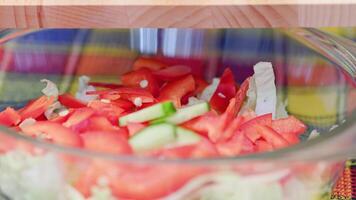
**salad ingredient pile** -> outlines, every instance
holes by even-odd
[[[285,116],[286,112],[277,99],[272,63],[264,62],[257,63],[254,67],[255,74],[247,79],[240,85],[235,82],[233,73],[229,68],[225,69],[220,78],[215,78],[210,84],[204,80],[201,74],[194,73],[190,67],[183,65],[163,66],[149,66],[141,64],[138,59],[133,70],[121,76],[121,82],[116,83],[90,82],[90,78],[85,76],[79,77],[79,89],[75,96],[67,93],[59,95],[58,88],[49,80],[40,80],[48,85],[42,91],[43,95],[36,99],[32,100],[24,107],[18,110],[9,107],[0,113],[0,124],[17,131],[21,134],[58,144],[112,154],[131,154],[175,158],[188,158],[229,156],[270,151],[298,143],[300,134],[304,133],[306,126],[294,116]]]

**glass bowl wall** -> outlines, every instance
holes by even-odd
[[[57,84],[61,92],[75,93],[77,86],[77,78],[82,75],[88,75],[95,81],[118,82],[121,74],[128,72],[136,58],[140,56],[150,56],[169,63],[190,65],[203,72],[207,81],[220,74],[227,67],[231,68],[238,84],[253,73],[253,65],[260,61],[272,62],[275,72],[278,97],[284,100],[288,112],[308,124],[308,132],[302,136],[305,142],[295,146],[274,152],[233,158],[189,160],[166,160],[110,155],[63,147],[34,140],[20,135],[8,129],[0,127],[0,191],[6,199],[82,199],[86,197],[106,199],[114,198],[133,199],[297,199],[318,199],[327,198],[331,188],[343,166],[344,161],[355,154],[355,122],[356,94],[354,78],[334,61],[311,50],[305,45],[294,40],[282,30],[272,29],[201,30],[183,29],[88,30],[84,29],[65,30],[39,30],[20,37],[16,37],[0,45],[0,111],[8,106],[19,108],[33,98],[39,96],[43,85],[39,80],[45,78],[51,80]],[[313,129],[321,132],[321,137],[307,141],[308,136]]]

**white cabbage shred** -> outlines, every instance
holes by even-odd
[[[235,172],[225,171],[226,172],[221,172],[200,176],[192,180],[179,190],[173,194],[163,199],[166,200],[194,199],[211,200],[219,199],[230,200],[240,199],[238,200],[283,200],[283,194],[282,187],[278,181],[280,179],[289,174],[284,171],[270,174],[256,176],[251,179],[248,177],[240,177]]]
[[[211,84],[209,85],[204,89],[202,93],[199,97],[200,100],[207,101],[207,102],[210,101],[210,100],[215,92],[219,84],[220,80],[219,78],[214,78]]]
[[[48,96],[54,96],[56,100],[58,98],[59,92],[57,85],[51,81],[47,79],[42,79],[41,81],[42,83],[46,83],[46,87],[40,91],[45,95]]]
[[[32,118],[28,118],[24,120],[19,124],[19,128],[22,130],[27,126],[28,126],[32,125],[36,123],[36,120]]]
[[[275,78],[272,65],[270,62],[258,62],[254,67],[254,75],[251,77],[248,90],[246,95],[247,99],[241,109],[240,113],[241,113],[247,110],[254,110],[257,115],[261,115],[269,113],[272,113],[273,119],[289,117],[285,108],[286,104],[282,102],[281,98],[278,98],[277,95],[275,83]]]
[[[87,95],[86,93],[89,91],[96,91],[94,86],[89,85],[90,79],[88,76],[81,76],[80,78],[79,76],[78,83],[79,85],[78,90],[76,93],[75,97],[79,100],[83,102],[87,103],[90,101],[98,99],[98,96],[96,95]]]
[[[309,138],[308,136],[308,140],[310,140],[316,138],[320,136],[320,133],[315,129],[313,129],[310,133]]]

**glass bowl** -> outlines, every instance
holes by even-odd
[[[355,44],[352,40],[353,29],[337,29],[343,37],[336,36],[333,29],[322,30],[312,29],[240,29],[218,30],[180,29],[124,29],[101,30],[73,29],[37,30],[0,30],[0,111],[9,106],[19,108],[32,99],[39,96],[43,85],[39,80],[46,78],[56,83],[61,93],[67,92],[74,93],[77,89],[77,78],[82,75],[90,76],[94,81],[114,82],[119,80],[120,75],[128,71],[138,56],[151,56],[172,64],[179,63],[193,66],[204,73],[207,81],[221,74],[224,68],[230,67],[234,73],[238,84],[253,73],[253,65],[260,61],[272,62],[275,72],[278,97],[284,100],[288,112],[308,124],[308,130],[302,136],[302,143],[276,151],[235,157],[196,159],[166,159],[106,154],[51,144],[21,135],[10,129],[0,126],[0,199],[29,200],[134,199],[197,200],[195,199],[214,200],[220,199],[229,200],[271,200],[286,199],[290,200],[329,199],[331,188],[342,171],[346,160],[356,156],[356,123]],[[309,139],[310,132],[321,133],[319,137]]]

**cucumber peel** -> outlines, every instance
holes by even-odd
[[[204,103],[199,103],[194,105],[179,109],[173,114],[172,115],[157,119],[151,122],[151,124],[154,124],[161,123],[165,122],[173,124],[181,124],[192,119],[202,115],[210,110],[210,105],[206,102],[202,102]]]
[[[129,122],[133,122],[138,123],[149,121],[160,118],[166,117],[171,115],[176,112],[176,110],[172,102],[162,102],[164,103],[159,103],[154,105],[135,112],[129,114],[119,118],[119,126],[126,126]]]

